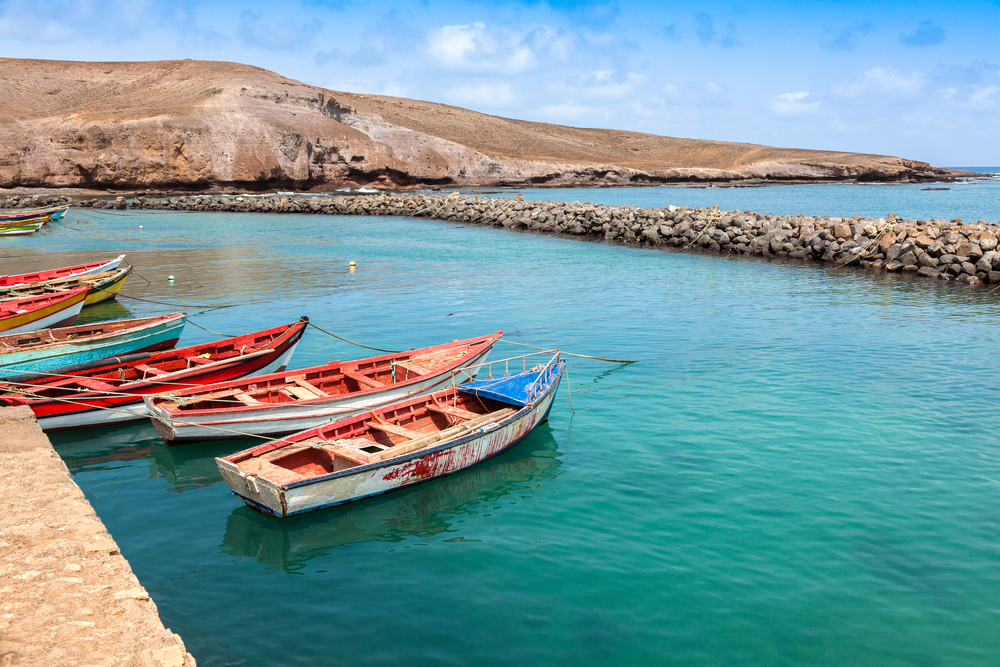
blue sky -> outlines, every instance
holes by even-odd
[[[287,0],[283,2],[188,0],[0,0],[0,56],[102,61],[194,58],[253,64],[305,82],[337,90],[395,95],[451,104],[501,116],[578,126],[620,128],[672,136],[748,142],[790,147],[881,153],[928,161],[936,166],[1000,166],[1000,0],[961,2],[629,2],[591,2],[580,0],[464,2],[406,1],[367,4],[350,0]]]

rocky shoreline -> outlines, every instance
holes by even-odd
[[[762,214],[751,211],[722,211],[717,208],[611,206],[576,202],[537,202],[470,195],[382,194],[325,196],[295,195],[235,196],[202,195],[156,198],[87,199],[77,202],[78,206],[100,209],[132,209],[405,216],[540,232],[600,238],[607,242],[644,246],[664,246],[681,250],[815,261],[879,272],[906,272],[933,279],[952,280],[969,284],[1000,283],[1000,254],[997,250],[1000,224],[980,220],[971,224],[958,219],[907,220],[890,213],[884,218]],[[25,205],[9,199],[0,202],[0,206]],[[35,198],[33,206],[58,198]]]

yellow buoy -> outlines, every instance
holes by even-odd
[[[139,228],[140,230],[144,229],[143,225],[140,225]]]
[[[174,279],[175,279],[173,275],[169,275],[168,277],[168,281],[174,281]]]
[[[354,261],[350,261],[349,264],[350,267],[355,267],[355,265],[356,265]]]

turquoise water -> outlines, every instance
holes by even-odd
[[[626,248],[579,240],[394,218],[161,213],[117,214],[76,213],[66,224],[4,246],[3,273],[127,254],[150,284],[134,276],[122,291],[141,298],[96,306],[88,317],[146,315],[172,310],[149,301],[185,304],[194,322],[227,335],[292,321],[303,314],[347,339],[393,350],[503,330],[511,341],[639,362],[628,366],[570,357],[569,376],[548,422],[515,448],[464,473],[348,506],[282,521],[257,515],[227,491],[212,460],[251,442],[166,447],[148,424],[53,436],[57,449],[157,604],[165,623],[181,635],[201,665],[777,665],[995,665],[1000,651],[1000,454],[997,440],[998,294],[894,275],[877,279],[843,269]],[[295,355],[295,366],[363,356],[365,352],[310,329]],[[210,333],[188,326],[182,345],[213,339]],[[500,343],[492,358],[533,350]],[[595,191],[573,191],[572,199],[593,200]]]

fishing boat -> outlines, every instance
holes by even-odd
[[[565,365],[557,350],[484,364],[489,376],[370,411],[216,459],[219,470],[230,489],[248,505],[265,514],[284,517],[334,506],[416,484],[469,467],[512,447],[548,418]],[[493,366],[516,364],[523,366],[515,371],[494,376]],[[534,365],[541,355],[549,355],[544,363]],[[471,375],[472,368],[458,372]]]
[[[85,285],[76,290],[48,295],[5,301],[0,301],[0,335],[18,333],[40,329],[73,325],[78,317],[90,288]]]
[[[185,313],[175,313],[168,315],[94,323],[70,327],[54,328],[0,336],[0,378],[21,374],[46,371],[64,373],[79,369],[79,365],[118,355],[124,355],[168,349],[177,343],[186,322]]]
[[[285,369],[308,323],[308,317],[295,323],[210,343],[164,351],[140,353],[95,361],[75,370],[60,374],[41,373],[10,378],[0,383],[0,406],[26,405],[31,407],[41,428],[47,432],[144,419],[148,416],[142,398],[150,393],[179,391],[189,387],[226,381],[250,375],[272,373]]]
[[[242,437],[246,435],[276,436],[303,430],[443,387],[451,381],[452,372],[481,362],[503,334],[501,330],[494,334],[431,347],[346,362],[333,361],[327,364],[233,382],[202,387],[167,395],[162,392],[144,399],[153,424],[167,443],[187,441]]]
[[[0,223],[11,221],[21,221],[29,218],[44,217],[48,220],[57,220],[63,216],[68,209],[70,205],[62,205],[60,206],[45,207],[26,209],[15,209],[0,211]]]
[[[110,299],[114,299],[133,269],[131,266],[126,268],[107,272],[37,283],[24,284],[16,287],[0,288],[0,301],[5,301],[70,291],[87,286],[89,290],[83,306],[89,306]]]
[[[13,221],[0,223],[0,235],[8,236],[19,235],[28,235],[36,232],[49,221],[49,217],[43,217],[39,218],[31,218],[20,221]]]
[[[0,276],[0,288],[14,287],[19,285],[78,277],[117,270],[126,255],[121,255],[115,259],[109,261],[84,264],[25,274]]]

